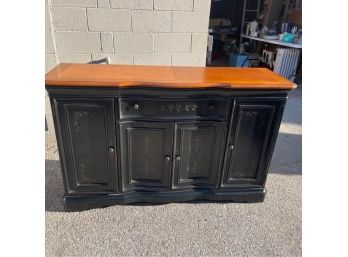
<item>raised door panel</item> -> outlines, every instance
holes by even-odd
[[[277,133],[276,128],[279,117],[279,111],[281,106],[281,102],[238,102],[237,100],[233,113],[231,131],[229,142],[226,151],[225,161],[221,184],[221,187],[250,186],[250,185],[259,186],[263,186],[265,177],[272,151],[272,140],[275,139]]]
[[[151,191],[164,190],[169,190],[172,163],[171,156],[172,156],[173,134],[173,123],[157,122],[120,122],[121,136],[120,140],[121,146],[122,190],[124,191],[131,190],[147,190]]]
[[[114,103],[113,99],[95,99],[91,98],[75,99],[62,99],[56,98],[54,101],[58,116],[58,125],[64,154],[63,167],[65,171],[66,185],[68,193],[104,193],[117,192],[117,168],[115,149],[116,143],[114,111]]]
[[[176,123],[175,136],[175,148],[174,169],[172,187],[174,189],[207,188],[216,188],[218,175],[221,171],[223,156],[223,152],[227,127],[227,123],[223,122],[182,122]]]

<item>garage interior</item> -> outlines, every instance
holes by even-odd
[[[266,67],[298,84],[301,84],[302,65],[301,66],[302,44],[302,0],[212,0],[211,5],[209,28],[207,60],[207,66],[257,67]]]

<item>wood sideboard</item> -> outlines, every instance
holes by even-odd
[[[50,98],[65,190],[63,199],[66,211],[71,211],[137,202],[165,203],[186,201],[199,199],[218,201],[223,200],[238,202],[263,202],[266,193],[265,186],[267,174],[288,94],[296,85],[271,71],[261,68],[228,68],[168,67],[88,64],[60,64],[46,75],[45,84]]]

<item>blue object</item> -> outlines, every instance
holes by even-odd
[[[291,33],[284,33],[283,40],[285,42],[291,43],[294,42],[295,35]]]
[[[229,57],[229,66],[238,67],[248,67],[249,65],[248,55],[244,54],[230,54]]]

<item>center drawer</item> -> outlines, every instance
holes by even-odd
[[[214,120],[225,121],[229,118],[230,103],[230,99],[219,99],[215,98],[199,99],[177,99],[169,98],[171,99],[141,98],[120,98],[119,101],[120,119],[148,119],[155,120],[159,119],[163,120],[168,119],[191,119]]]

